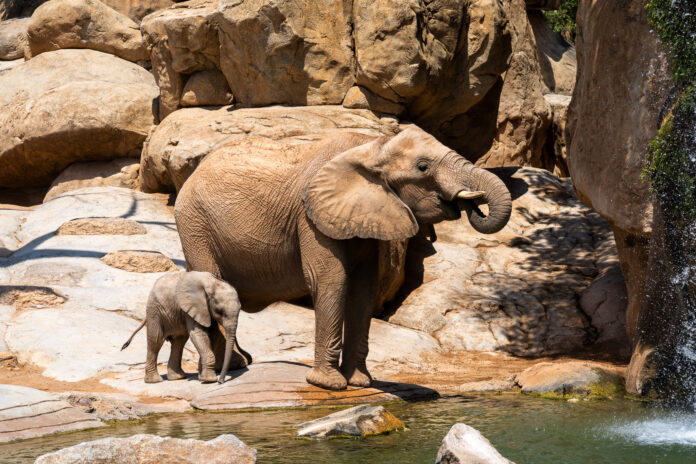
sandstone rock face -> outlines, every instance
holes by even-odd
[[[81,188],[109,186],[136,189],[138,185],[138,180],[140,167],[138,158],[123,158],[105,162],[100,161],[79,163],[73,163],[60,173],[51,185],[44,198],[44,203],[63,193]]]
[[[404,112],[405,107],[400,104],[392,102],[373,93],[369,90],[363,87],[357,86],[353,86],[348,91],[344,99],[342,104],[345,108],[358,109],[368,109],[380,113],[392,114],[397,116]]]
[[[138,24],[147,15],[156,11],[168,8],[174,5],[177,0],[102,0],[102,3],[127,16]]]
[[[90,415],[71,405],[56,395],[26,387],[10,385],[0,385],[0,442],[4,442],[35,437],[51,433],[72,431],[103,426],[104,424]]]
[[[275,104],[306,105],[340,104],[348,90],[354,83],[350,20],[351,16],[350,5],[328,0],[311,1],[267,0],[219,0],[219,18],[221,69],[225,75],[236,98],[243,106],[263,106]]]
[[[0,113],[0,186],[7,188],[46,186],[69,164],[76,161],[101,160],[138,155],[147,133],[154,122],[153,104],[158,95],[158,90],[151,75],[145,69],[116,57],[91,50],[59,50],[54,52],[44,53],[0,75],[0,104],[5,110]]]
[[[574,198],[568,182],[562,182],[545,171],[531,168],[511,168],[494,170],[507,184],[513,199],[513,214],[508,224],[500,233],[482,236],[472,230],[466,218],[435,225],[438,241],[431,243],[421,238],[410,239],[406,265],[406,280],[392,307],[387,306],[389,322],[419,330],[434,336],[445,350],[505,351],[517,355],[538,355],[571,352],[595,342],[598,330],[605,331],[622,316],[622,306],[613,306],[615,313],[590,318],[578,303],[578,298],[601,272],[617,262],[610,231],[605,222]]]
[[[545,93],[549,92],[564,95],[572,95],[575,86],[577,71],[577,64],[576,49],[565,41],[561,35],[553,31],[549,26],[545,17],[541,12],[528,12],[527,15],[531,26],[538,53],[538,59],[542,74],[543,82],[547,89]]]
[[[246,464],[252,464],[256,462],[256,450],[247,446],[235,436],[230,434],[221,435],[214,439],[207,442],[193,439],[180,439],[141,434],[125,438],[109,438],[83,443],[41,456],[34,462],[38,464],[83,464],[101,462],[108,462],[112,464],[135,464],[155,462],[162,464],[194,464],[203,462],[213,464],[233,463]]]
[[[159,118],[163,119],[178,107],[183,89],[183,81],[182,74],[190,74],[205,69],[220,69],[220,49],[217,31],[213,21],[216,13],[217,0],[192,0],[177,5],[177,8],[162,10],[147,16],[141,25],[142,34],[152,63],[152,70],[161,92],[159,108]]]
[[[31,18],[19,18],[17,19],[5,20],[0,22],[0,60],[15,60],[24,57],[24,50],[27,45],[27,29]]]
[[[190,76],[183,89],[180,103],[182,107],[207,106],[220,106],[232,104],[234,98],[223,74],[216,70],[207,70],[198,72]]]
[[[147,60],[147,55],[138,26],[130,19],[105,5],[100,0],[53,0],[39,7],[32,16],[27,30],[28,58],[44,52],[67,48],[87,48],[115,55],[130,61]]]
[[[22,217],[14,231],[7,231],[8,236],[17,241],[16,250],[8,258],[0,259],[0,280],[5,284],[0,301],[0,318],[6,326],[4,337],[8,349],[23,363],[33,364],[42,370],[44,376],[65,381],[78,381],[108,372],[126,371],[133,367],[141,368],[145,360],[145,340],[138,338],[128,350],[118,351],[144,316],[147,297],[152,286],[161,273],[130,272],[108,266],[99,259],[111,252],[125,250],[157,251],[183,268],[183,255],[171,212],[161,201],[148,195],[131,190],[111,187],[80,189],[61,195],[31,211],[22,211]],[[193,360],[195,351],[187,348],[184,359]],[[166,361],[169,349],[166,345],[160,355],[160,359]],[[4,210],[0,210],[0,223],[6,223]],[[147,232],[123,235],[136,229]],[[70,234],[55,234],[62,229]],[[47,334],[38,338],[37,333]]]
[[[518,166],[548,167],[542,163],[542,154],[552,117],[550,108],[543,96],[545,88],[541,78],[541,71],[538,60],[537,48],[533,32],[526,13],[524,0],[512,0],[508,5],[509,15],[516,34],[516,39],[510,64],[505,76],[498,108],[497,132],[490,150],[475,163],[485,167]]]
[[[334,413],[312,421],[296,425],[297,431],[295,436],[316,439],[321,439],[344,436],[356,436],[361,437],[386,433],[403,428],[406,426],[382,406],[361,405]]]
[[[566,95],[552,94],[547,94],[543,96],[552,110],[552,119],[548,137],[542,155],[542,164],[550,168],[552,165],[554,175],[561,177],[570,177],[568,166],[567,153],[567,149],[565,137],[565,130],[567,122],[567,115],[571,97]]]
[[[436,460],[436,464],[515,464],[502,456],[479,431],[465,424],[459,423],[453,426],[443,440],[441,447],[439,448]]]
[[[552,363],[542,362],[524,371],[516,376],[515,381],[522,389],[522,393],[555,393],[561,395],[578,395],[585,396],[593,394],[593,390],[598,389],[617,391],[623,390],[623,378],[615,372],[597,364],[578,361],[571,361],[562,363]]]
[[[643,290],[647,257],[647,237],[651,232],[652,207],[648,183],[640,179],[649,141],[656,135],[660,122],[662,107],[673,84],[668,69],[667,60],[648,21],[644,2],[637,0],[618,2],[603,0],[594,2],[584,1],[579,3],[577,44],[578,64],[578,80],[569,110],[566,138],[568,149],[568,165],[578,197],[605,217],[614,229],[623,272],[625,276],[629,302],[627,329],[630,336],[634,337]],[[635,42],[635,37],[642,37],[640,43]]]
[[[179,189],[204,156],[220,145],[251,136],[262,136],[274,141],[282,141],[292,143],[304,143],[314,141],[340,132],[359,132],[374,135],[393,135],[398,129],[398,124],[394,118],[379,118],[369,111],[345,109],[339,106],[318,106],[314,107],[274,107],[231,110],[228,106],[215,109],[189,108],[177,111],[167,118],[152,132],[142,152],[140,186],[143,191],[150,192]]]

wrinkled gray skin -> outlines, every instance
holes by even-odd
[[[157,356],[165,340],[171,341],[171,349],[167,372],[168,381],[186,378],[181,366],[181,361],[184,345],[190,337],[200,356],[199,367],[199,381],[204,382],[224,381],[226,373],[230,367],[234,369],[251,364],[251,359],[234,351],[238,318],[241,307],[237,293],[232,286],[209,273],[193,272],[166,273],[156,281],[149,295],[146,310],[146,319],[136,330],[122,348],[126,348],[136,333],[145,325],[147,326],[147,353],[145,375],[145,383],[157,383],[163,380],[157,371]],[[218,323],[222,326],[225,332],[225,348],[220,377],[216,378],[216,356],[212,348],[215,343],[214,337],[218,335]]]
[[[460,218],[460,207],[465,210],[473,227],[483,233],[495,233],[507,223],[511,210],[511,196],[502,181],[493,174],[478,168],[419,128],[411,127],[393,137],[373,137],[360,134],[347,134],[307,145],[272,145],[263,139],[247,138],[245,144],[223,146],[207,156],[183,186],[176,201],[175,218],[189,269],[209,272],[231,283],[239,293],[243,311],[258,311],[274,301],[293,299],[310,293],[315,309],[315,360],[306,377],[308,382],[323,388],[338,390],[350,385],[365,387],[370,385],[371,377],[366,367],[370,318],[377,303],[378,267],[378,240],[401,240],[415,235],[419,229],[441,221]],[[488,202],[489,214],[485,218],[473,202]],[[479,196],[478,200],[457,200]]]

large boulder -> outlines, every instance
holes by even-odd
[[[27,44],[27,29],[31,18],[18,18],[0,22],[0,60],[16,60],[24,57],[24,50]]]
[[[83,443],[41,456],[34,462],[38,464],[81,464],[94,463],[129,464],[154,463],[163,464],[195,464],[204,462],[210,464],[252,464],[256,462],[256,450],[249,447],[232,434],[221,435],[209,441],[163,437],[141,434],[123,438],[111,437]]]
[[[139,171],[140,167],[138,158],[121,158],[109,161],[98,161],[73,163],[60,173],[50,186],[43,201],[46,202],[65,192],[87,187],[102,187],[109,186],[136,189],[138,184]]]
[[[146,16],[156,11],[168,8],[174,5],[178,0],[100,0],[106,5],[127,16],[138,23]]]
[[[668,69],[667,59],[648,20],[644,1],[638,0],[615,1],[609,0],[585,1],[579,3],[577,28],[578,80],[569,110],[566,138],[568,149],[568,164],[575,191],[580,199],[608,220],[614,230],[628,295],[627,331],[634,344],[639,310],[642,301],[652,217],[652,205],[648,183],[641,178],[649,141],[656,135],[661,121],[663,107],[673,85]]]
[[[51,433],[72,431],[104,426],[101,421],[73,406],[56,395],[26,387],[0,384],[0,443],[21,439],[31,438]]]
[[[232,103],[234,98],[223,74],[217,70],[207,70],[193,73],[188,79],[183,89],[180,103],[182,107],[209,106],[217,106],[228,105]]]
[[[300,1],[280,0],[219,0],[219,18],[221,69],[228,81],[233,93],[240,103],[246,106],[263,106],[275,104],[306,105],[340,104],[348,89],[354,84],[354,65],[350,5],[329,0]]]
[[[575,47],[566,42],[564,38],[550,28],[545,16],[541,12],[528,11],[527,15],[532,29],[536,46],[544,84],[548,90],[543,93],[555,93],[563,95],[571,95],[575,86],[577,71],[577,60]]]
[[[139,155],[142,144],[154,120],[153,110],[159,93],[151,74],[139,66],[111,55],[91,50],[59,50],[42,54],[0,75],[0,107],[5,108],[0,114],[0,186],[7,188],[48,186],[57,175],[71,163],[78,161],[102,160]]]
[[[524,356],[547,355],[577,351],[597,341],[598,331],[622,317],[624,308],[619,305],[609,305],[593,317],[585,313],[578,300],[595,278],[616,262],[615,247],[607,224],[575,198],[568,182],[562,182],[544,170],[529,168],[494,169],[512,192],[513,210],[509,224],[499,233],[484,236],[473,231],[466,218],[435,225],[437,240],[433,244],[420,237],[410,239],[406,263],[406,280],[393,305],[387,305],[387,317],[390,322],[425,332],[434,336],[445,350],[503,351]]]
[[[352,110],[337,106],[293,107],[276,106],[263,108],[235,109],[231,107],[207,108],[187,108],[176,111],[168,117],[152,132],[143,150],[141,160],[141,187],[143,191],[149,192],[178,190],[204,156],[222,144],[252,136],[262,136],[272,140],[297,144],[315,141],[338,133],[359,132],[377,136],[382,135],[393,135],[399,128],[394,118],[380,118],[366,110]]]
[[[178,4],[176,8],[162,10],[147,16],[141,25],[143,36],[152,64],[152,70],[161,92],[159,108],[159,118],[163,119],[178,107],[181,99],[184,83],[184,75],[208,69],[220,69],[220,48],[217,29],[214,22],[216,14],[217,0],[192,0]]]
[[[44,52],[68,48],[85,48],[109,53],[130,61],[146,60],[148,58],[139,28],[132,20],[97,0],[53,0],[40,6],[33,14],[27,30],[27,58],[32,57]]]
[[[611,366],[593,362],[575,361],[558,363],[541,362],[520,373],[515,377],[515,381],[523,393],[543,394],[561,397],[574,396],[588,396],[597,399],[606,399],[624,395],[624,381],[619,371]]]

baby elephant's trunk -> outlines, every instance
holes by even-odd
[[[225,377],[229,368],[234,348],[236,336],[236,324],[225,327],[225,331],[226,341],[224,357],[221,372],[218,378],[218,383],[222,384],[225,380]]]

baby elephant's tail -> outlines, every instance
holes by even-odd
[[[133,333],[130,337],[123,345],[121,349],[121,351],[128,347],[135,335],[145,326],[146,322],[146,320],[144,320],[140,325]]]

